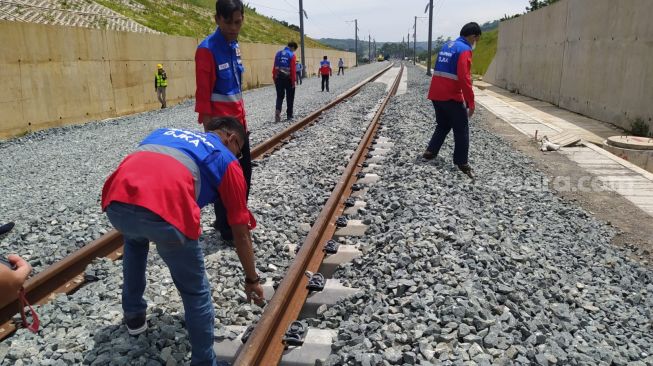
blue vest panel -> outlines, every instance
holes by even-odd
[[[286,74],[290,74],[291,66],[292,59],[294,55],[292,51],[286,46],[284,49],[278,52],[275,57],[275,62],[274,66],[280,71]]]
[[[438,53],[433,75],[435,76],[439,76],[455,80],[458,80],[457,68],[458,66],[458,61],[460,54],[466,51],[472,51],[471,47],[465,38],[459,37],[457,40],[445,43],[439,53]]]
[[[153,132],[142,141],[139,146],[150,145],[163,147],[161,153],[171,156],[187,166],[192,174],[194,169],[198,169],[200,181],[199,195],[196,194],[199,207],[215,202],[218,194],[218,187],[228,167],[236,158],[222,142],[217,134],[171,128],[163,128]],[[187,159],[178,155],[178,151],[191,159],[196,167],[189,167]],[[155,148],[149,151],[156,151]]]
[[[242,64],[240,48],[237,41],[227,42],[221,33],[219,27],[215,32],[205,39],[198,47],[201,48],[206,48],[210,50],[214,58],[216,70],[216,81],[212,93],[224,95],[233,95],[241,93],[241,86],[242,74],[245,70]]]

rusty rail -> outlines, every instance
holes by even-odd
[[[24,286],[27,300],[32,304],[41,304],[47,301],[53,293],[69,293],[84,283],[81,277],[87,266],[96,258],[118,256],[123,244],[122,235],[115,230],[111,231],[81,248],[29,279]],[[20,312],[20,304],[16,297],[4,299],[0,304],[0,340],[12,333],[15,329],[15,325],[10,323],[10,319],[16,314]]]
[[[351,192],[351,186],[356,180],[356,174],[360,169],[379,126],[379,121],[382,114],[391,97],[396,94],[404,68],[402,64],[398,75],[389,93],[377,111],[357,149],[344,172],[303,243],[296,257],[266,308],[256,327],[237,356],[234,365],[244,366],[255,365],[275,365],[279,363],[284,349],[282,338],[291,323],[296,320],[308,296],[306,271],[316,272],[323,260],[324,254],[322,247],[325,242],[331,238],[336,229],[335,222],[338,216],[343,210],[345,200]]]
[[[32,304],[41,304],[47,302],[54,293],[69,293],[84,284],[83,274],[86,268],[95,258],[106,257],[113,259],[119,258],[122,254],[123,239],[121,234],[114,229],[67,256],[31,278],[26,282],[24,287],[28,301]],[[325,111],[360,91],[363,86],[375,80],[393,66],[390,65],[340,95],[326,105],[276,135],[253,148],[251,154],[253,159],[261,158],[272,151],[293,133],[301,129],[315,120]],[[16,326],[11,321],[12,317],[20,311],[20,304],[16,296],[5,298],[3,293],[3,298],[0,298],[0,340],[4,339],[16,330]]]

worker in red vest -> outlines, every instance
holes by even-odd
[[[325,88],[325,84],[326,86],[326,91],[329,92],[329,78],[332,74],[332,70],[330,64],[330,63],[327,58],[327,56],[324,56],[322,61],[320,63],[320,68],[319,70],[322,80],[321,86],[322,90],[320,91],[324,92]]]
[[[273,79],[275,84],[276,92],[275,123],[280,121],[281,110],[284,98],[287,97],[287,106],[286,111],[288,121],[293,118],[293,107],[295,91],[295,84],[297,75],[296,64],[296,57],[295,52],[298,47],[297,42],[290,41],[285,48],[277,52],[275,56],[273,70]]]
[[[423,158],[427,160],[434,159],[438,154],[441,147],[449,132],[453,130],[455,143],[453,157],[454,163],[460,170],[473,179],[472,169],[468,163],[469,139],[469,119],[474,114],[475,108],[474,96],[471,77],[472,52],[482,33],[480,26],[473,22],[465,25],[461,30],[459,39],[444,44],[437,57],[428,95],[435,109],[437,125],[426,150],[423,154]]]

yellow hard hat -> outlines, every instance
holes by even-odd
[[[161,64],[157,64],[157,68],[159,69],[163,69],[163,65]]]

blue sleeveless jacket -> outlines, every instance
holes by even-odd
[[[218,193],[218,188],[229,164],[238,159],[231,153],[216,134],[172,128],[162,128],[153,132],[141,142],[137,151],[150,151],[167,155],[175,159],[189,169],[195,181],[195,191],[197,204],[200,208],[216,201]]]
[[[291,71],[291,65],[292,59],[294,55],[292,51],[286,46],[284,49],[277,52],[275,59],[274,66],[277,71],[283,73],[281,74],[289,75]]]
[[[458,39],[444,44],[438,55],[433,74],[435,76],[439,76],[454,80],[458,80],[458,60],[461,54],[466,51],[472,51],[472,48],[464,37],[459,37]]]

